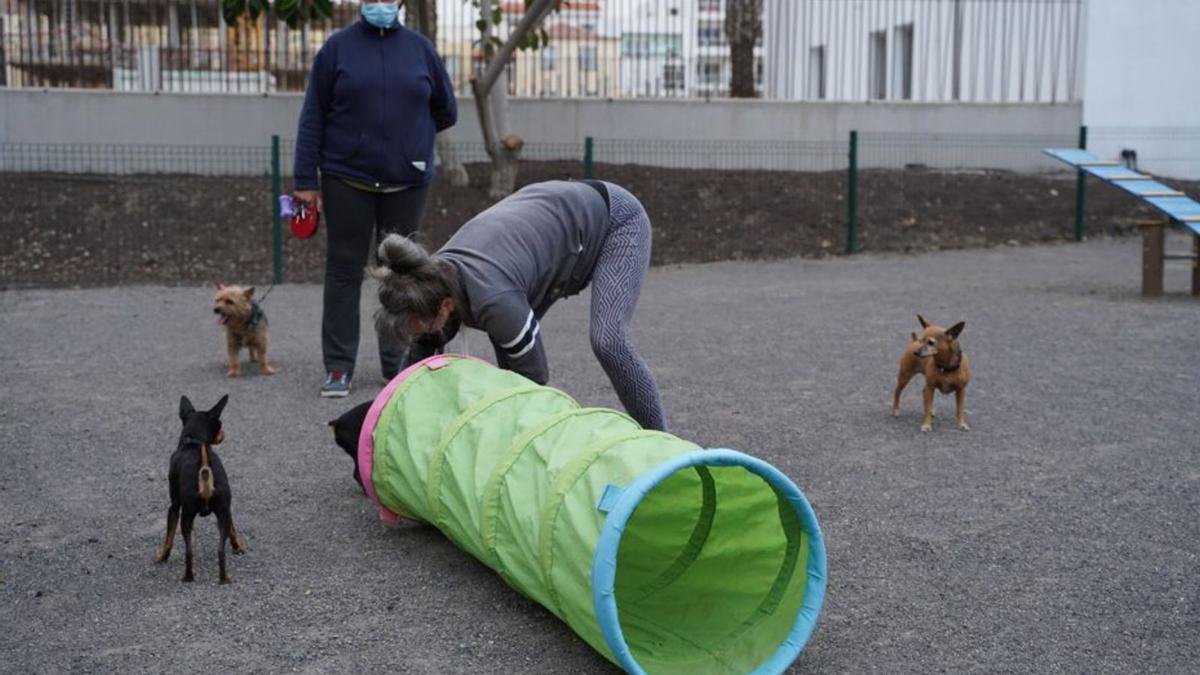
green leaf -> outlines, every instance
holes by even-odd
[[[476,28],[482,33],[487,30],[488,26],[487,22],[482,19],[478,19],[475,23]]]
[[[231,26],[236,25],[239,18],[246,10],[246,0],[221,0],[221,12],[226,23]]]

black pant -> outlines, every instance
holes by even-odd
[[[359,340],[361,287],[368,258],[387,234],[400,233],[409,236],[416,232],[422,219],[428,193],[428,186],[416,186],[394,193],[374,193],[355,188],[330,175],[322,180],[323,207],[325,212],[327,240],[327,255],[323,302],[322,335],[323,362],[327,372],[340,371],[354,375]],[[386,340],[381,336],[379,341],[382,372],[390,380],[406,362],[405,350],[394,342]]]

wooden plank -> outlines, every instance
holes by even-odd
[[[1143,235],[1142,295],[1146,297],[1157,297],[1163,295],[1165,233],[1166,227],[1164,222],[1160,221],[1155,223],[1144,225]]]
[[[1192,275],[1192,296],[1200,296],[1200,234],[1195,234],[1193,239],[1194,243],[1194,250],[1195,258],[1193,262]]]

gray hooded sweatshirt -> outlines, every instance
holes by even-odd
[[[552,181],[528,185],[468,221],[433,257],[451,262],[458,269],[466,302],[464,324],[488,333],[500,366],[519,373],[540,384],[546,384],[549,374],[538,321],[556,300],[578,293],[587,287],[611,225],[606,190],[602,183],[591,181]]]

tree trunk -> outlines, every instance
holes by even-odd
[[[756,66],[754,48],[761,36],[762,26],[762,0],[727,0],[725,23],[725,30],[730,47],[731,69],[730,96],[736,98],[757,98],[755,78]]]
[[[451,128],[438,133],[435,140],[440,172],[454,187],[464,187],[469,185],[469,175],[450,137]],[[406,17],[406,24],[427,37],[437,47],[437,0],[409,0],[405,3]]]
[[[492,161],[492,181],[488,194],[494,199],[502,198],[514,192],[519,156],[525,142],[519,136],[507,131],[507,94],[506,67],[522,37],[537,28],[546,15],[558,4],[559,0],[534,0],[526,6],[526,11],[517,28],[512,31],[502,46],[491,55],[482,73],[472,79],[471,84],[487,152]],[[489,19],[495,0],[480,0],[480,6],[483,29],[481,44],[488,45],[491,33],[491,23]]]

